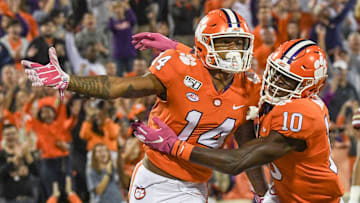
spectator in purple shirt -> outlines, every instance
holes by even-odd
[[[113,52],[113,56],[115,63],[116,61],[118,71],[117,72],[118,76],[123,76],[124,73],[131,72],[132,70],[134,57],[136,56],[136,51],[131,42],[132,39],[133,29],[136,23],[136,16],[132,10],[126,2],[114,2],[112,6],[112,16],[109,21],[109,27],[113,35],[113,46],[114,44]]]

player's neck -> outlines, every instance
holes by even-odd
[[[209,70],[210,74],[212,78],[213,83],[218,91],[221,91],[232,82],[234,75],[230,73],[223,72],[219,70]]]

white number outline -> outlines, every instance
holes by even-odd
[[[158,65],[157,64],[156,69],[160,71],[163,66],[173,57],[171,56],[165,56],[163,57],[158,59],[157,61]]]
[[[204,133],[200,134],[197,140],[197,143],[205,146],[211,148],[216,148],[221,146],[224,142],[226,137],[231,133],[235,126],[236,120],[232,118],[226,118],[223,122],[223,123],[216,127]],[[186,141],[189,139],[193,132],[195,130],[199,123],[203,113],[200,112],[196,110],[192,110],[187,113],[185,120],[188,122],[181,132],[180,132],[178,136],[180,140],[182,140]],[[220,138],[215,138],[215,137],[220,134]]]
[[[291,116],[290,122],[290,126],[289,126],[291,131],[294,132],[298,132],[300,131],[302,127],[303,115],[300,113],[292,113]],[[288,118],[288,112],[283,112],[283,118],[284,116],[282,130],[285,131],[289,130],[287,126]],[[297,116],[298,118],[298,123],[297,128],[293,127],[295,126],[295,120]]]

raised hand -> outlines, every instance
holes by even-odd
[[[69,75],[62,70],[59,64],[54,46],[49,49],[49,54],[50,64],[44,65],[34,62],[26,60],[22,60],[21,63],[28,68],[24,72],[28,75],[28,79],[32,82],[32,86],[42,86],[51,87],[59,90],[61,101],[64,97],[64,92],[68,85],[70,79]]]
[[[132,43],[135,47],[137,49],[141,50],[145,50],[151,48],[157,49],[158,50],[162,52],[168,49],[176,49],[178,42],[172,40],[166,37],[159,33],[141,32],[143,33],[139,33],[132,36]]]
[[[155,117],[152,120],[161,128],[157,129],[153,129],[149,127],[145,124],[139,121],[135,122],[131,126],[134,130],[134,135],[142,142],[150,147],[159,151],[167,154],[171,154],[173,147],[178,139],[178,138],[174,131],[164,123],[159,119],[159,118]]]

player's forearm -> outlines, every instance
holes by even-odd
[[[246,173],[257,195],[262,196],[264,196],[268,189],[268,184],[266,180],[266,178],[263,171],[263,166],[258,166],[260,167],[253,168],[246,171]]]
[[[95,97],[106,99],[113,99],[119,97],[130,98],[134,98],[146,96],[158,93],[157,92],[152,84],[148,84],[136,79],[132,78],[124,78],[109,76],[97,76],[83,77],[75,76],[71,75],[69,85],[67,89],[68,90],[82,94],[86,96]]]
[[[262,145],[258,140],[254,140],[243,146],[243,147],[236,150],[229,150],[219,149],[217,150],[198,147],[194,147],[191,153],[190,157],[190,161],[194,162],[219,171],[232,175],[236,175],[248,169],[253,167],[262,165],[267,163],[268,159],[261,159],[263,156],[263,149]]]
[[[269,137],[253,140],[247,143],[239,148],[235,150],[226,150],[218,149],[218,150],[196,147],[193,148],[190,157],[190,161],[203,165],[210,168],[229,174],[236,175],[244,171],[254,167],[261,166],[274,160],[282,156],[287,153],[292,149],[286,142],[278,141],[273,141],[279,137],[274,138],[270,136]]]
[[[71,75],[70,78],[69,84],[67,90],[82,94],[86,96],[95,97],[106,99],[110,98],[111,80],[109,76],[102,76],[86,77],[82,77]]]

